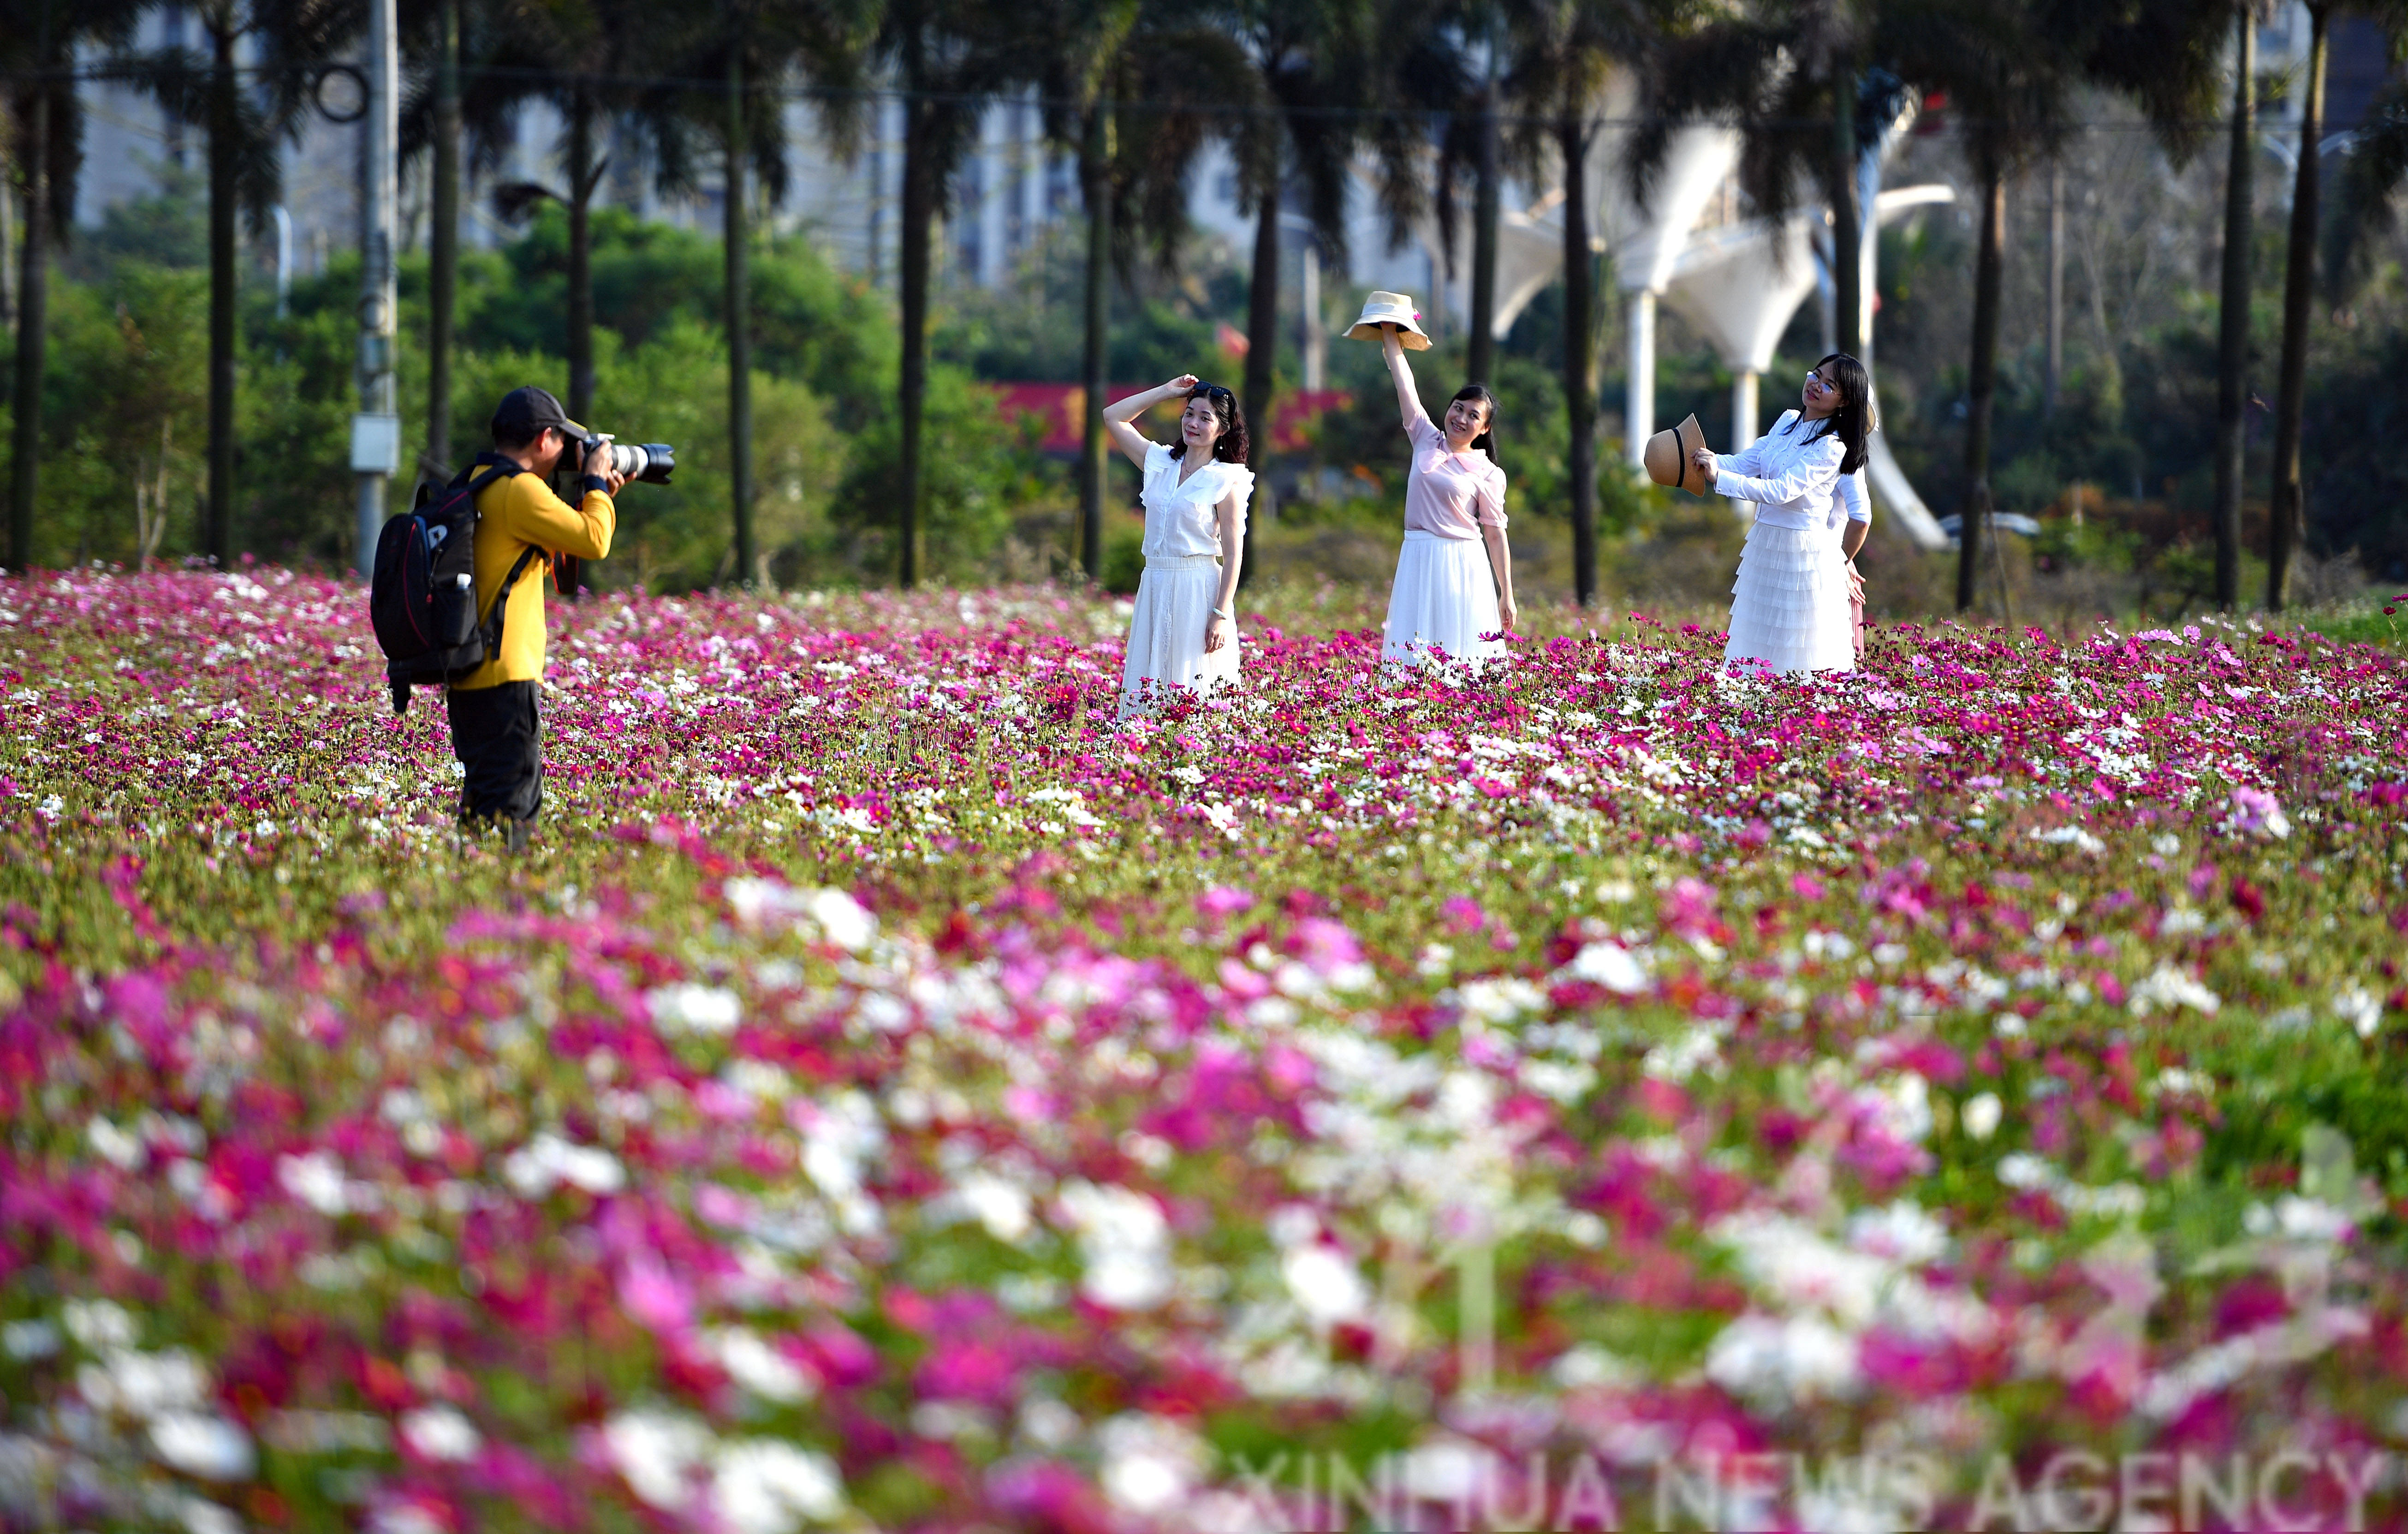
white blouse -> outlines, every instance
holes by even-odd
[[[1772,431],[1738,453],[1716,456],[1717,477],[1712,489],[1722,495],[1756,504],[1756,520],[1771,525],[1808,530],[1831,529],[1841,519],[1837,486],[1845,448],[1835,431],[1813,438],[1813,423],[1805,423],[1798,410],[1784,413]]]
[[[1216,509],[1221,499],[1234,492],[1238,499],[1237,534],[1242,538],[1254,478],[1252,471],[1241,465],[1217,460],[1200,466],[1182,483],[1180,461],[1172,459],[1167,445],[1150,444],[1144,463],[1141,498],[1147,513],[1142,552],[1149,559],[1201,556],[1223,557]]]

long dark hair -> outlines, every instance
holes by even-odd
[[[1469,449],[1488,452],[1494,461],[1496,455],[1495,434],[1497,404],[1493,395],[1484,384],[1470,381],[1452,395],[1449,403],[1467,400],[1476,400],[1484,407],[1483,430],[1469,445]]]
[[[1804,439],[1810,443],[1835,433],[1842,437],[1844,451],[1840,472],[1853,475],[1866,461],[1868,436],[1878,427],[1876,408],[1870,394],[1869,374],[1860,361],[1847,354],[1834,352],[1824,357],[1814,366],[1817,373],[1827,365],[1832,366],[1831,384],[1840,392],[1842,404],[1831,415],[1813,424],[1817,428]]]
[[[1224,428],[1214,444],[1214,459],[1242,465],[1249,463],[1250,441],[1242,410],[1237,396],[1224,386],[1199,382],[1187,394],[1186,400],[1206,399]],[[1169,449],[1169,457],[1175,461],[1182,458],[1187,445],[1182,431],[1179,441]]]

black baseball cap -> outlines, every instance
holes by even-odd
[[[569,419],[555,396],[542,387],[527,385],[513,390],[504,397],[492,419],[491,433],[497,442],[531,442],[543,429],[556,429],[570,438],[587,436],[586,428]]]

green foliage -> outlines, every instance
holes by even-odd
[[[36,555],[46,564],[136,559],[150,507],[165,509],[152,552],[175,560],[197,548],[206,434],[206,276],[195,246],[202,205],[182,185],[112,208],[53,281],[44,412],[46,443]],[[769,575],[779,583],[882,582],[891,579],[896,341],[889,300],[832,267],[805,239],[764,238],[753,257],[756,523]],[[674,485],[635,487],[623,497],[619,549],[583,573],[595,587],[681,591],[733,579],[726,459],[726,364],[719,308],[722,252],[716,238],[605,208],[595,215],[598,396],[590,425],[629,441],[669,441],[679,449]],[[280,318],[268,282],[244,273],[237,392],[236,547],[300,565],[347,566],[352,554],[357,485],[346,459],[355,394],[357,256],[294,282]],[[463,251],[451,437],[459,465],[484,444],[493,404],[522,382],[565,389],[566,218],[550,208],[501,251]],[[1003,421],[964,369],[940,363],[932,372],[926,429],[925,530],[932,570],[980,578],[1025,507],[1062,502],[1064,474]],[[399,394],[406,464],[423,470],[425,371],[426,265],[418,255],[403,261]],[[408,467],[393,483],[396,505],[413,492]]]
[[[1067,222],[1043,242],[1010,279],[992,290],[971,289],[951,295],[935,318],[930,343],[935,353],[958,362],[984,380],[1077,382],[1083,377],[1084,226]],[[1226,266],[1168,280],[1141,275],[1132,289],[1115,280],[1111,295],[1106,369],[1109,382],[1151,384],[1189,371],[1211,379],[1217,366],[1236,372],[1217,350],[1216,323],[1244,311],[1244,280]]]
[[[52,294],[43,408],[47,451],[36,522],[36,557],[50,564],[98,559],[132,561],[141,553],[146,525],[150,529],[150,552],[173,556],[190,547],[194,504],[205,476],[206,278],[200,273],[134,265],[119,270],[105,286],[60,283]]]
[[[990,394],[956,367],[932,367],[924,421],[922,566],[933,576],[956,579],[980,573],[1009,534],[1013,509],[1044,496],[1062,479],[1061,470],[1040,453],[1041,423],[1007,423]],[[849,568],[864,581],[877,583],[895,568],[896,553],[890,531],[895,525],[900,466],[899,418],[887,412],[872,419],[854,437],[854,466],[834,497],[833,521],[852,535]]]

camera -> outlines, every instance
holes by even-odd
[[[631,480],[667,486],[675,466],[673,446],[666,444],[623,445],[616,442],[609,434],[594,433],[571,441],[588,472],[603,473],[605,466]]]

